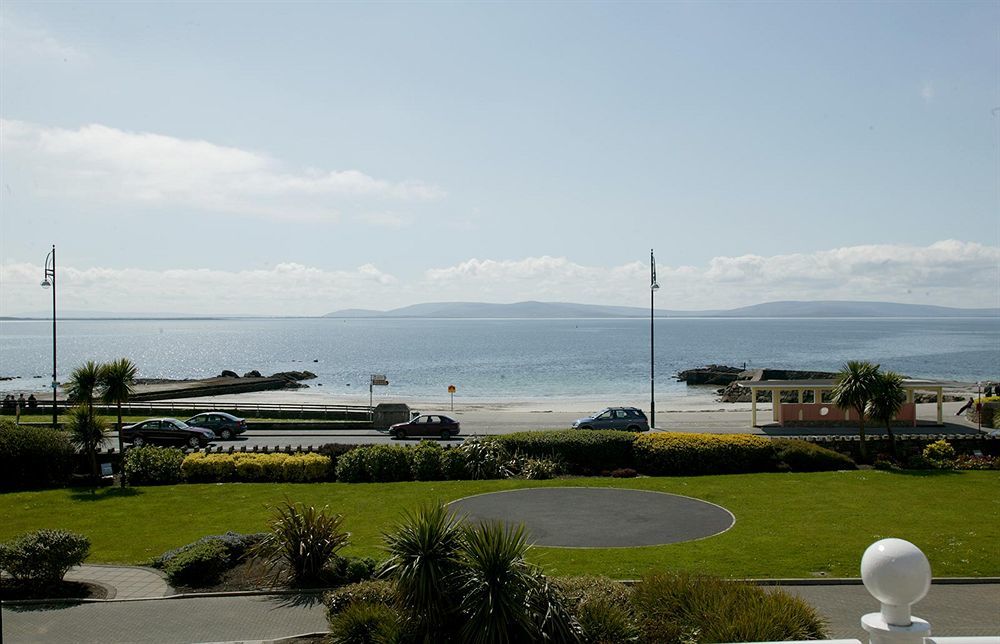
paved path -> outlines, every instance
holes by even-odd
[[[213,597],[104,602],[73,605],[3,606],[3,642],[12,644],[26,642],[48,643],[133,642],[187,643],[270,639],[326,629],[324,609],[317,595]],[[914,614],[930,621],[933,634],[941,636],[1000,635],[1000,584],[953,585],[934,584],[926,598],[915,607]],[[862,614],[878,611],[878,605],[861,585],[834,586],[789,586],[783,588],[806,599],[831,621],[831,637],[867,640],[859,624]]]
[[[128,599],[164,597],[175,593],[174,589],[169,585],[163,573],[152,568],[93,565],[83,565],[72,568],[64,578],[69,581],[82,581],[95,582],[109,589],[108,599]]]

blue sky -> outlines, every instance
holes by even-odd
[[[664,308],[721,308],[778,299],[879,299],[973,307],[1000,305],[998,147],[1000,140],[1000,5],[993,3],[561,3],[539,4],[377,3],[4,3],[1,8],[0,113],[2,124],[0,215],[0,314],[45,309],[45,295],[37,286],[45,253],[56,242],[63,271],[61,302],[68,308],[122,311],[221,312],[318,314],[347,307],[389,308],[431,300],[514,301],[528,299],[624,304],[644,302],[649,247],[656,247]]]

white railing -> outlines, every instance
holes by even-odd
[[[1000,644],[1000,635],[981,637],[930,637],[930,623],[911,614],[911,607],[927,594],[931,583],[931,571],[929,563],[923,552],[910,542],[890,537],[876,542],[867,548],[861,560],[861,575],[865,588],[882,605],[879,612],[867,614],[861,617],[861,625],[869,635],[869,644]],[[851,639],[821,641],[838,644],[862,644],[859,640]]]

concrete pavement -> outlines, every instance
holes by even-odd
[[[108,589],[108,599],[128,599],[157,598],[175,594],[174,590],[167,581],[165,574],[158,570],[144,567],[93,565],[82,565],[70,569],[64,577],[67,581],[83,581],[96,583]]]
[[[265,640],[327,630],[325,612],[319,594],[181,597],[124,601],[118,600],[81,603],[23,604],[3,604],[3,642],[67,643],[146,642],[173,643]],[[929,621],[935,636],[976,636],[1000,634],[1000,584],[950,584],[934,583],[925,599],[914,607],[913,614]],[[779,588],[805,599],[829,620],[831,637],[868,640],[859,623],[863,614],[878,611],[878,604],[861,584],[844,585],[786,585]]]

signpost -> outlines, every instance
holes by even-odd
[[[370,407],[373,407],[373,386],[388,386],[389,382],[387,379],[385,374],[372,374],[370,382]]]
[[[454,411],[454,395],[456,391],[456,387],[453,385],[449,385],[448,387],[448,391],[451,396],[451,411]]]

